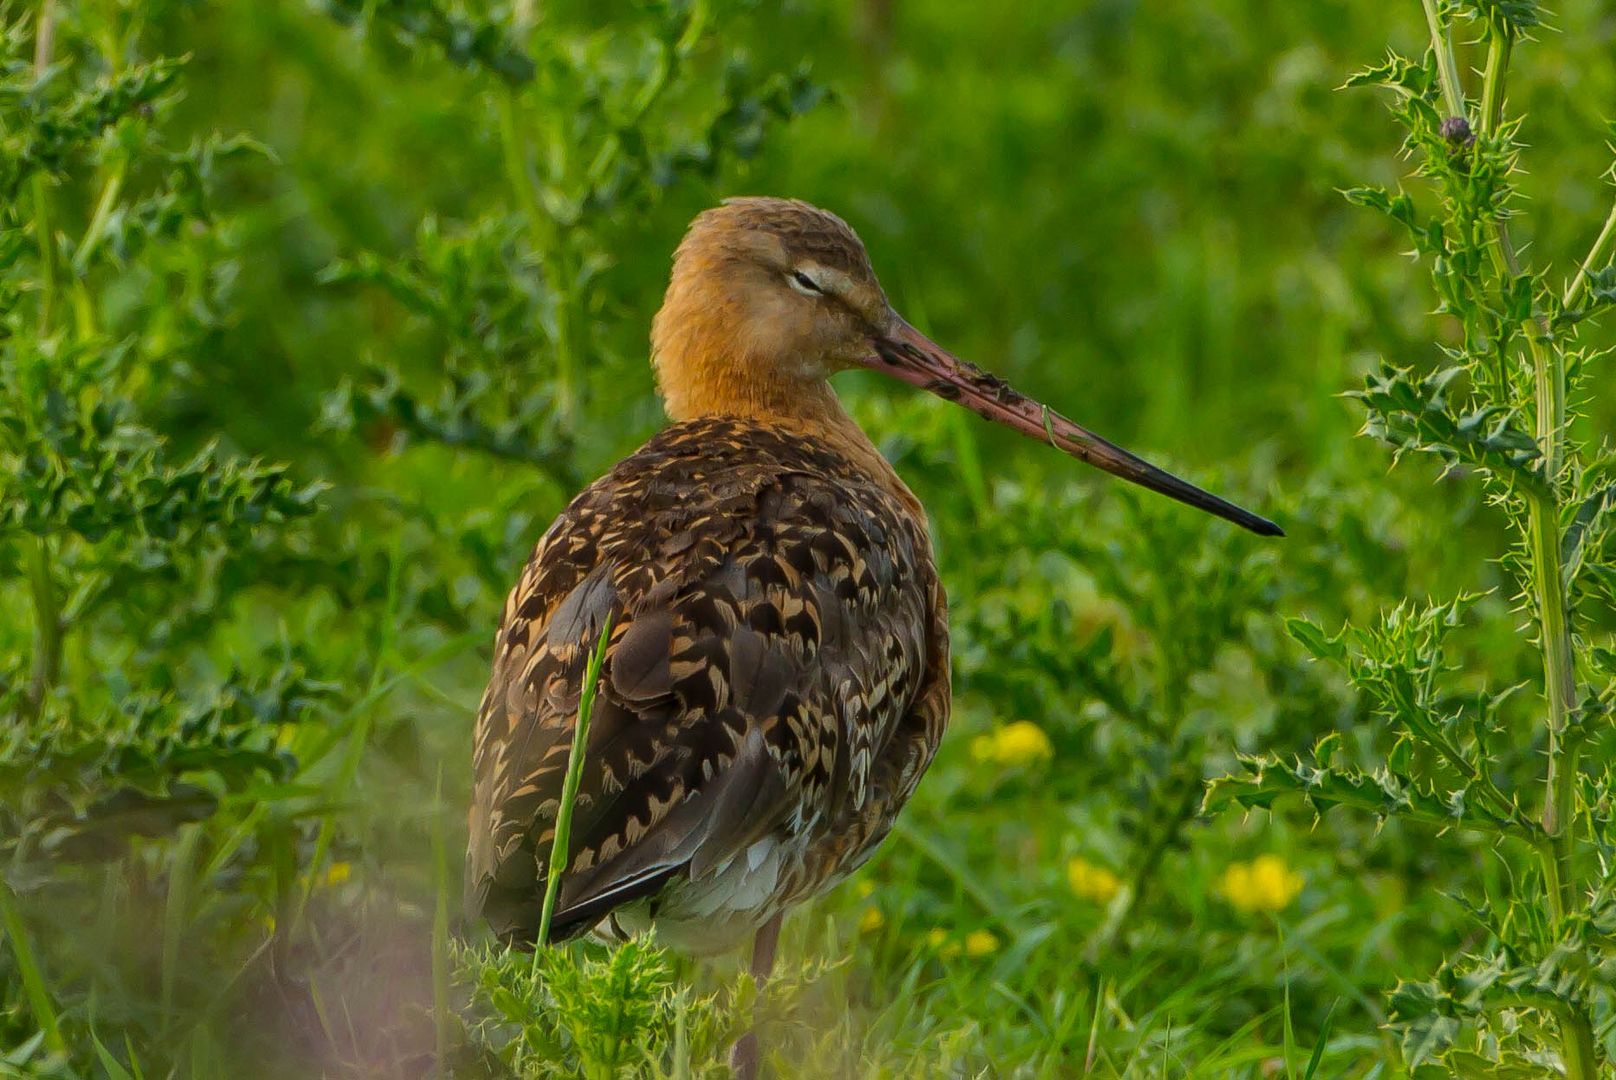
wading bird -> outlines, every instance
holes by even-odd
[[[468,909],[508,942],[535,944],[550,852],[587,662],[608,619],[612,625],[595,701],[551,941],[598,929],[621,937],[655,923],[660,941],[691,952],[719,951],[755,932],[752,973],[767,978],[783,912],[844,878],[872,855],[930,763],[950,713],[949,625],[921,504],[837,401],[827,377],[845,368],[871,368],[955,402],[1111,473],[1270,537],[1282,534],[1274,524],[1153,467],[938,347],[892,310],[855,233],[838,217],[798,201],[740,197],[697,216],[676,253],[665,301],[652,326],[652,362],[671,425],[578,496],[546,531],[507,601],[476,729],[466,893]],[[755,1072],[755,1041],[742,1040],[735,1052],[738,1073]]]

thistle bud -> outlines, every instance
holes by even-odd
[[[1467,146],[1474,142],[1475,137],[1466,118],[1462,116],[1449,116],[1442,121],[1439,130],[1441,135],[1454,147]]]

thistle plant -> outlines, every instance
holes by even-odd
[[[1391,446],[1395,458],[1434,458],[1442,473],[1479,486],[1507,526],[1512,543],[1498,555],[1514,590],[1521,649],[1536,650],[1536,671],[1524,685],[1478,686],[1457,676],[1464,627],[1484,614],[1478,596],[1402,600],[1373,623],[1329,631],[1299,618],[1288,629],[1316,659],[1339,667],[1384,728],[1385,758],[1366,767],[1350,763],[1339,732],[1320,738],[1309,760],[1257,756],[1212,789],[1209,805],[1267,806],[1286,796],[1301,796],[1320,813],[1336,805],[1425,825],[1438,835],[1481,834],[1504,882],[1491,896],[1464,898],[1478,929],[1430,978],[1398,984],[1390,1004],[1409,1068],[1472,1075],[1503,1068],[1536,1075],[1553,1066],[1579,1080],[1599,1076],[1609,1058],[1609,1018],[1616,987],[1609,935],[1616,926],[1616,891],[1611,884],[1611,711],[1616,702],[1616,653],[1610,649],[1609,622],[1616,600],[1616,453],[1577,427],[1608,365],[1607,351],[1587,344],[1584,329],[1616,299],[1615,209],[1579,263],[1559,271],[1532,265],[1520,242],[1522,211],[1518,188],[1523,120],[1511,114],[1506,91],[1512,59],[1543,23],[1535,2],[1423,2],[1431,44],[1419,58],[1395,54],[1347,83],[1386,89],[1419,183],[1415,191],[1360,188],[1345,193],[1353,203],[1378,210],[1402,230],[1430,271],[1443,337],[1436,363],[1385,362],[1353,396],[1366,411],[1365,433]],[[1467,81],[1460,50],[1472,54],[1479,86]]]
[[[280,288],[383,313],[372,364],[356,348],[333,373],[289,353],[249,313],[280,239],[303,228],[262,197],[292,170],[253,138],[197,121],[196,61],[151,51],[195,31],[188,10],[46,0],[0,11],[0,720],[0,1073],[250,1075],[253,1068],[319,1073],[332,1063],[446,1061],[461,1027],[451,1007],[447,857],[422,865],[424,823],[438,848],[463,799],[434,791],[417,724],[426,708],[451,716],[458,749],[471,708],[423,674],[460,659],[470,668],[511,566],[536,536],[486,507],[532,500],[533,469],[570,488],[588,463],[573,439],[592,404],[583,373],[611,366],[605,315],[640,302],[608,258],[642,230],[682,223],[687,212],[651,213],[665,196],[754,151],[766,127],[812,103],[816,92],[799,74],[753,74],[715,40],[714,5],[651,5],[611,28],[522,4],[494,18],[431,2],[324,5],[338,23],[361,24],[395,48],[377,84],[413,76],[419,101],[469,87],[467,115],[513,168],[474,188],[490,203],[412,219],[397,235],[408,251],[322,236]],[[623,978],[672,1026],[665,960],[651,948],[613,962],[611,983],[558,954],[551,983],[602,1005]],[[297,9],[230,24],[298,36],[315,82],[366,50],[324,15]],[[434,969],[431,986],[400,979],[387,990],[431,1001],[354,1024],[355,1002],[384,980],[365,968],[403,950]],[[364,861],[396,829],[410,832],[411,881],[366,880]],[[442,463],[479,471],[482,505],[465,512],[428,497],[451,487],[428,477]],[[389,814],[367,815],[357,794],[376,770],[386,770]],[[632,1040],[613,1050],[579,1035],[584,1060],[639,1060]],[[308,386],[276,374],[316,373]]]
[[[610,284],[621,250],[644,239],[623,224],[642,221],[682,182],[711,179],[726,162],[752,156],[769,127],[815,106],[823,93],[804,71],[757,73],[741,51],[721,44],[718,31],[740,6],[711,0],[650,5],[605,27],[586,27],[519,0],[504,19],[473,19],[419,0],[371,4],[333,3],[334,15],[406,41],[439,49],[490,93],[503,174],[490,182],[505,208],[470,225],[421,224],[413,253],[399,258],[365,250],[328,266],[325,281],[382,288],[412,315],[411,337],[429,341],[429,379],[420,379],[390,355],[387,362],[371,361],[327,403],[327,421],[337,428],[386,426],[396,437],[463,446],[544,468],[566,490],[582,485],[570,449],[587,427],[590,379],[606,377],[620,359],[601,315],[623,322]],[[632,339],[632,364],[641,362],[642,336]]]
[[[259,584],[254,558],[283,548],[318,507],[319,486],[204,437],[177,444],[164,428],[167,411],[192,388],[211,342],[226,323],[232,270],[228,220],[213,199],[222,173],[261,154],[252,140],[218,135],[178,143],[165,128],[185,66],[177,57],[139,58],[141,15],[102,23],[75,7],[46,3],[27,20],[8,10],[0,41],[0,98],[6,118],[0,144],[0,613],[0,908],[7,943],[0,956],[0,1041],[17,1049],[6,1065],[62,1075],[110,1070],[117,1062],[99,1042],[90,1004],[123,964],[157,971],[151,1001],[122,1018],[128,1038],[156,1037],[185,986],[181,928],[197,897],[184,884],[202,854],[232,872],[248,829],[231,849],[199,845],[202,832],[251,791],[289,781],[297,767],[282,734],[319,716],[335,688],[315,677],[301,650],[213,649],[233,597]],[[160,935],[89,934],[96,963],[86,971],[73,956],[84,930],[171,873],[177,882]],[[241,924],[241,914],[214,911],[213,927]]]

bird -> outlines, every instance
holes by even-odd
[[[476,719],[465,890],[467,914],[513,945],[540,947],[593,931],[620,940],[654,926],[659,942],[698,955],[733,949],[752,936],[751,973],[767,979],[784,913],[849,876],[875,852],[931,763],[948,723],[951,699],[947,600],[935,565],[925,508],[840,403],[828,378],[847,369],[871,369],[960,405],[1108,472],[1265,536],[1284,535],[1277,525],[1151,465],[939,347],[893,310],[856,233],[839,217],[800,200],[740,196],[698,214],[675,251],[669,285],[651,328],[651,363],[670,424],[578,495],[543,533],[503,606],[488,685]],[[607,627],[566,852],[551,852],[587,665]],[[566,859],[547,942],[536,941],[550,859]],[[734,1049],[737,1075],[755,1075],[756,1044]]]

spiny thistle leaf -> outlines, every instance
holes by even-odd
[[[660,1074],[677,1050],[689,1059],[713,1061],[744,1025],[753,1005],[752,980],[742,977],[719,993],[699,996],[677,985],[673,959],[646,935],[608,950],[594,944],[541,950],[533,957],[496,946],[460,946],[456,955],[457,981],[471,990],[472,1038],[500,1061],[510,1075],[534,1078]]]
[[[1442,221],[1435,218],[1421,220],[1412,197],[1408,193],[1400,191],[1394,194],[1386,189],[1368,187],[1349,189],[1341,192],[1350,204],[1377,210],[1403,226],[1414,241],[1416,251],[1423,255],[1441,255],[1447,252]]]
[[[47,104],[16,85],[4,87],[4,95],[21,115],[8,119],[4,135],[0,137],[0,200],[13,201],[24,183],[37,172],[57,177],[107,130],[140,108],[152,104],[175,85],[184,62],[173,58],[163,58],[130,66],[92,88],[77,92],[63,102]]]
[[[437,46],[451,62],[464,67],[476,67],[488,70],[510,85],[519,86],[532,80],[537,66],[513,38],[507,28],[490,19],[449,10],[444,5],[427,0],[323,0],[330,16],[345,24],[364,24],[367,30],[374,24],[382,24],[407,45],[421,39]]]
[[[1575,587],[1586,566],[1591,565],[1590,554],[1599,553],[1616,528],[1616,482],[1610,482],[1594,488],[1571,506],[1571,518],[1562,536],[1561,553],[1568,590]]]
[[[1535,438],[1520,426],[1517,410],[1500,404],[1482,404],[1459,413],[1449,399],[1450,386],[1466,372],[1456,365],[1421,377],[1407,369],[1388,366],[1367,377],[1365,389],[1349,393],[1369,410],[1363,432],[1392,446],[1397,453],[1413,452],[1437,455],[1449,468],[1466,463],[1528,491],[1541,491],[1545,485],[1540,466],[1541,451]]]
[[[1616,983],[1616,957],[1589,963],[1589,945],[1599,939],[1607,940],[1612,927],[1608,908],[1596,908],[1572,918],[1563,928],[1561,939],[1533,964],[1502,948],[1460,957],[1443,965],[1431,980],[1400,982],[1391,995],[1391,1021],[1402,1033],[1402,1050],[1411,1067],[1443,1059],[1465,1025],[1486,1025],[1500,1009],[1527,1007],[1542,1009],[1552,1014],[1577,1013],[1592,1015],[1592,994],[1598,990],[1609,991]]]
[[[1435,88],[1436,74],[1432,67],[1423,62],[1417,62],[1395,52],[1389,52],[1385,61],[1380,64],[1360,70],[1347,79],[1342,88],[1353,88],[1365,86],[1382,86],[1397,89],[1412,95],[1423,96]]]
[[[172,690],[131,690],[106,709],[87,711],[54,699],[36,719],[6,724],[0,737],[0,846],[16,855],[17,844],[26,843],[32,856],[76,860],[109,858],[120,854],[132,836],[159,836],[213,813],[221,797],[258,781],[286,781],[296,764],[278,745],[282,726],[309,720],[338,687],[311,677],[301,662],[290,659],[260,677],[237,671],[211,689],[191,687],[183,695]],[[0,706],[22,689],[0,683]]]
[[[1203,813],[1216,813],[1234,806],[1246,809],[1270,809],[1282,798],[1299,797],[1318,814],[1340,806],[1372,814],[1378,819],[1396,818],[1440,827],[1463,827],[1490,834],[1532,839],[1535,830],[1523,819],[1502,817],[1479,806],[1467,786],[1444,791],[1385,770],[1373,773],[1269,756],[1240,756],[1244,772],[1220,777],[1210,782],[1202,807]]]
[[[1460,6],[1469,16],[1485,23],[1492,23],[1501,27],[1513,37],[1519,37],[1542,24],[1542,6],[1534,0],[1466,0]]]

